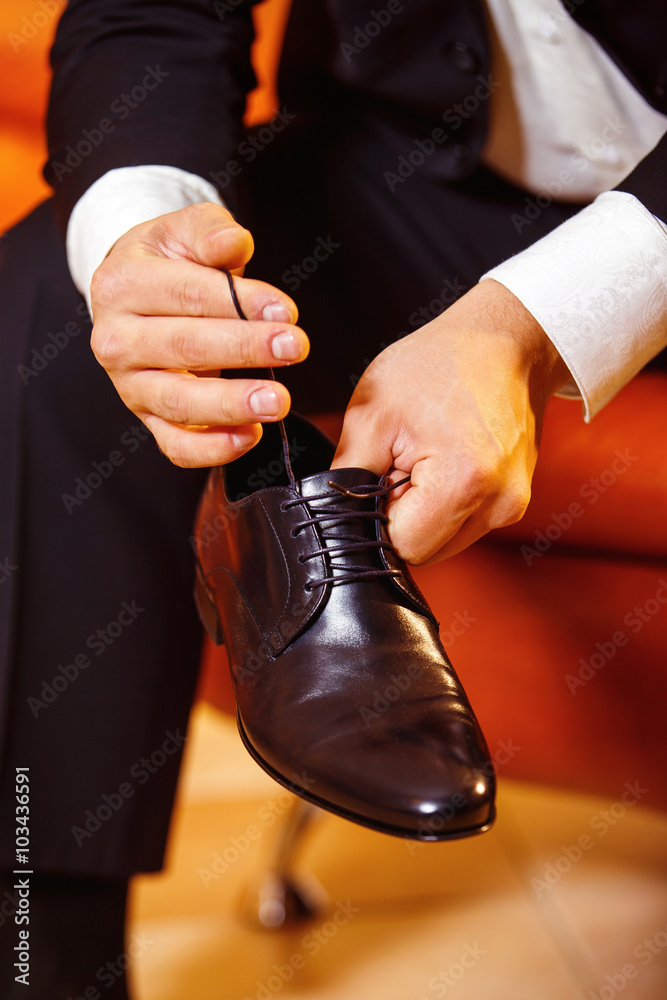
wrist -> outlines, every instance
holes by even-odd
[[[511,291],[495,279],[486,279],[467,293],[473,299],[480,318],[480,324],[486,331],[491,340],[497,342],[499,352],[504,353],[519,369],[524,378],[547,398],[572,379],[569,370],[558,350],[535,317]]]

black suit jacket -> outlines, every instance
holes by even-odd
[[[44,175],[54,187],[58,217],[63,230],[75,202],[96,179],[114,167],[152,163],[173,165],[214,180],[239,148],[245,97],[255,83],[250,63],[253,0],[71,0],[60,22],[52,55],[54,78],[48,115],[49,160]],[[369,110],[388,117],[404,132],[408,148],[443,123],[443,112],[470,96],[491,71],[483,0],[392,0],[378,5],[366,0],[294,0],[283,51],[279,83],[281,101],[306,124],[316,118]],[[659,0],[564,0],[564,5],[585,29],[595,36],[654,107],[667,114],[667,4]],[[464,120],[450,114],[451,142],[443,142],[424,168],[445,179],[458,179],[475,169],[484,143],[489,101],[484,101]],[[653,213],[667,220],[667,138],[663,141],[619,187],[638,196]],[[225,200],[234,208],[240,193],[233,187],[225,189]]]

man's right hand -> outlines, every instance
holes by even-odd
[[[298,312],[291,298],[267,283],[236,277],[235,287],[248,322],[238,319],[223,268],[239,276],[253,252],[252,236],[218,205],[204,202],[137,225],[118,240],[92,278],[91,290],[94,324],[91,343],[94,354],[109,375],[124,403],[145,423],[170,461],[182,467],[202,467],[228,463],[252,448],[261,439],[261,422],[281,420],[291,407],[287,388],[272,380],[218,378],[220,370],[282,366],[305,360],[310,346],[305,333],[294,325]]]

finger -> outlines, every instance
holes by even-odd
[[[174,464],[186,468],[199,468],[226,464],[240,457],[256,445],[262,436],[261,424],[225,428],[213,427],[197,429],[186,429],[170,423],[154,415],[144,417],[144,422],[155,438],[160,449]]]
[[[408,478],[408,481],[394,489],[390,495],[389,503],[394,503],[404,495],[411,488],[410,473],[408,470],[403,470],[395,467],[387,474],[387,483],[392,485]]]
[[[152,371],[141,371],[132,374],[119,384],[124,402],[141,417],[148,412],[174,424],[218,427],[249,424],[259,421],[275,421],[286,417],[290,407],[289,391],[279,382],[257,379],[249,380],[241,379],[199,378],[186,372]]]
[[[482,504],[474,513],[464,520],[459,528],[446,543],[438,549],[433,546],[434,552],[427,552],[424,558],[420,559],[420,565],[430,565],[455,555],[467,548],[490,531],[493,527],[497,526],[492,515],[493,509],[493,500],[486,504]]]
[[[384,434],[382,428],[370,427],[368,420],[368,409],[355,406],[353,399],[346,412],[338,445],[331,465],[331,469],[348,468],[366,469],[380,476],[385,474],[392,468],[393,462],[392,448],[394,436],[388,426]],[[356,417],[359,412],[360,418]]]
[[[95,314],[100,310],[156,316],[177,316],[239,318],[231,296],[227,277],[222,271],[183,259],[170,260],[132,247],[125,253],[107,259],[94,275],[91,290]],[[267,283],[253,279],[235,278],[235,288],[247,319],[294,323],[298,316],[297,306],[287,294]]]
[[[138,368],[183,369],[191,371],[204,371],[275,366],[279,367],[303,361],[307,357],[310,345],[306,334],[297,327],[265,322],[222,319],[178,317],[147,317],[140,320],[135,319],[123,325],[122,357],[105,352],[103,344],[96,337],[93,346],[97,357],[106,364],[114,365],[119,363],[126,368]],[[116,350],[110,337],[109,351]]]
[[[408,562],[415,565],[425,562],[445,547],[495,491],[496,482],[492,473],[485,475],[474,464],[467,468],[460,463],[450,463],[445,456],[437,453],[416,461],[410,472],[410,489],[399,499],[389,505],[387,513],[391,520],[388,529],[390,538],[400,556]]]
[[[251,258],[254,248],[252,234],[237,222],[228,210],[214,203],[204,202],[159,217],[146,232],[141,230],[144,243],[154,251],[167,257],[187,258],[210,267],[234,270],[242,268]]]
[[[427,564],[433,563],[452,556],[468,547],[492,530],[514,523],[522,518],[530,499],[530,485],[520,475],[515,482],[510,482],[482,501],[442,547],[423,561]]]
[[[431,456],[416,462],[411,471],[411,487],[398,499],[387,507],[387,511],[390,521],[388,528],[389,536],[399,555],[409,563],[420,564],[430,559],[437,553],[459,532],[470,517],[485,500],[486,494],[481,483],[466,483],[466,478],[462,470],[449,470],[442,456]]]
[[[458,468],[448,470],[442,456],[436,456],[416,463],[412,471],[412,487],[386,511],[391,519],[388,529],[390,538],[400,556],[412,564],[426,564],[450,557],[463,550],[491,530],[516,521],[523,515],[530,495],[529,487],[520,476],[516,482],[503,480],[497,472]]]

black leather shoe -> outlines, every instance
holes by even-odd
[[[374,474],[362,469],[328,470],[335,447],[308,422],[293,415],[281,424],[265,425],[262,442],[239,461],[212,470],[200,504],[195,529],[198,562],[196,597],[201,616],[214,641],[226,643],[237,701],[239,730],[250,755],[276,780],[304,798],[343,817],[387,834],[430,841],[460,837],[485,831],[493,823],[495,783],[486,743],[463,689],[440,643],[436,620],[408,571],[387,540],[381,506],[388,489]],[[281,446],[281,431],[288,441],[292,470]]]

